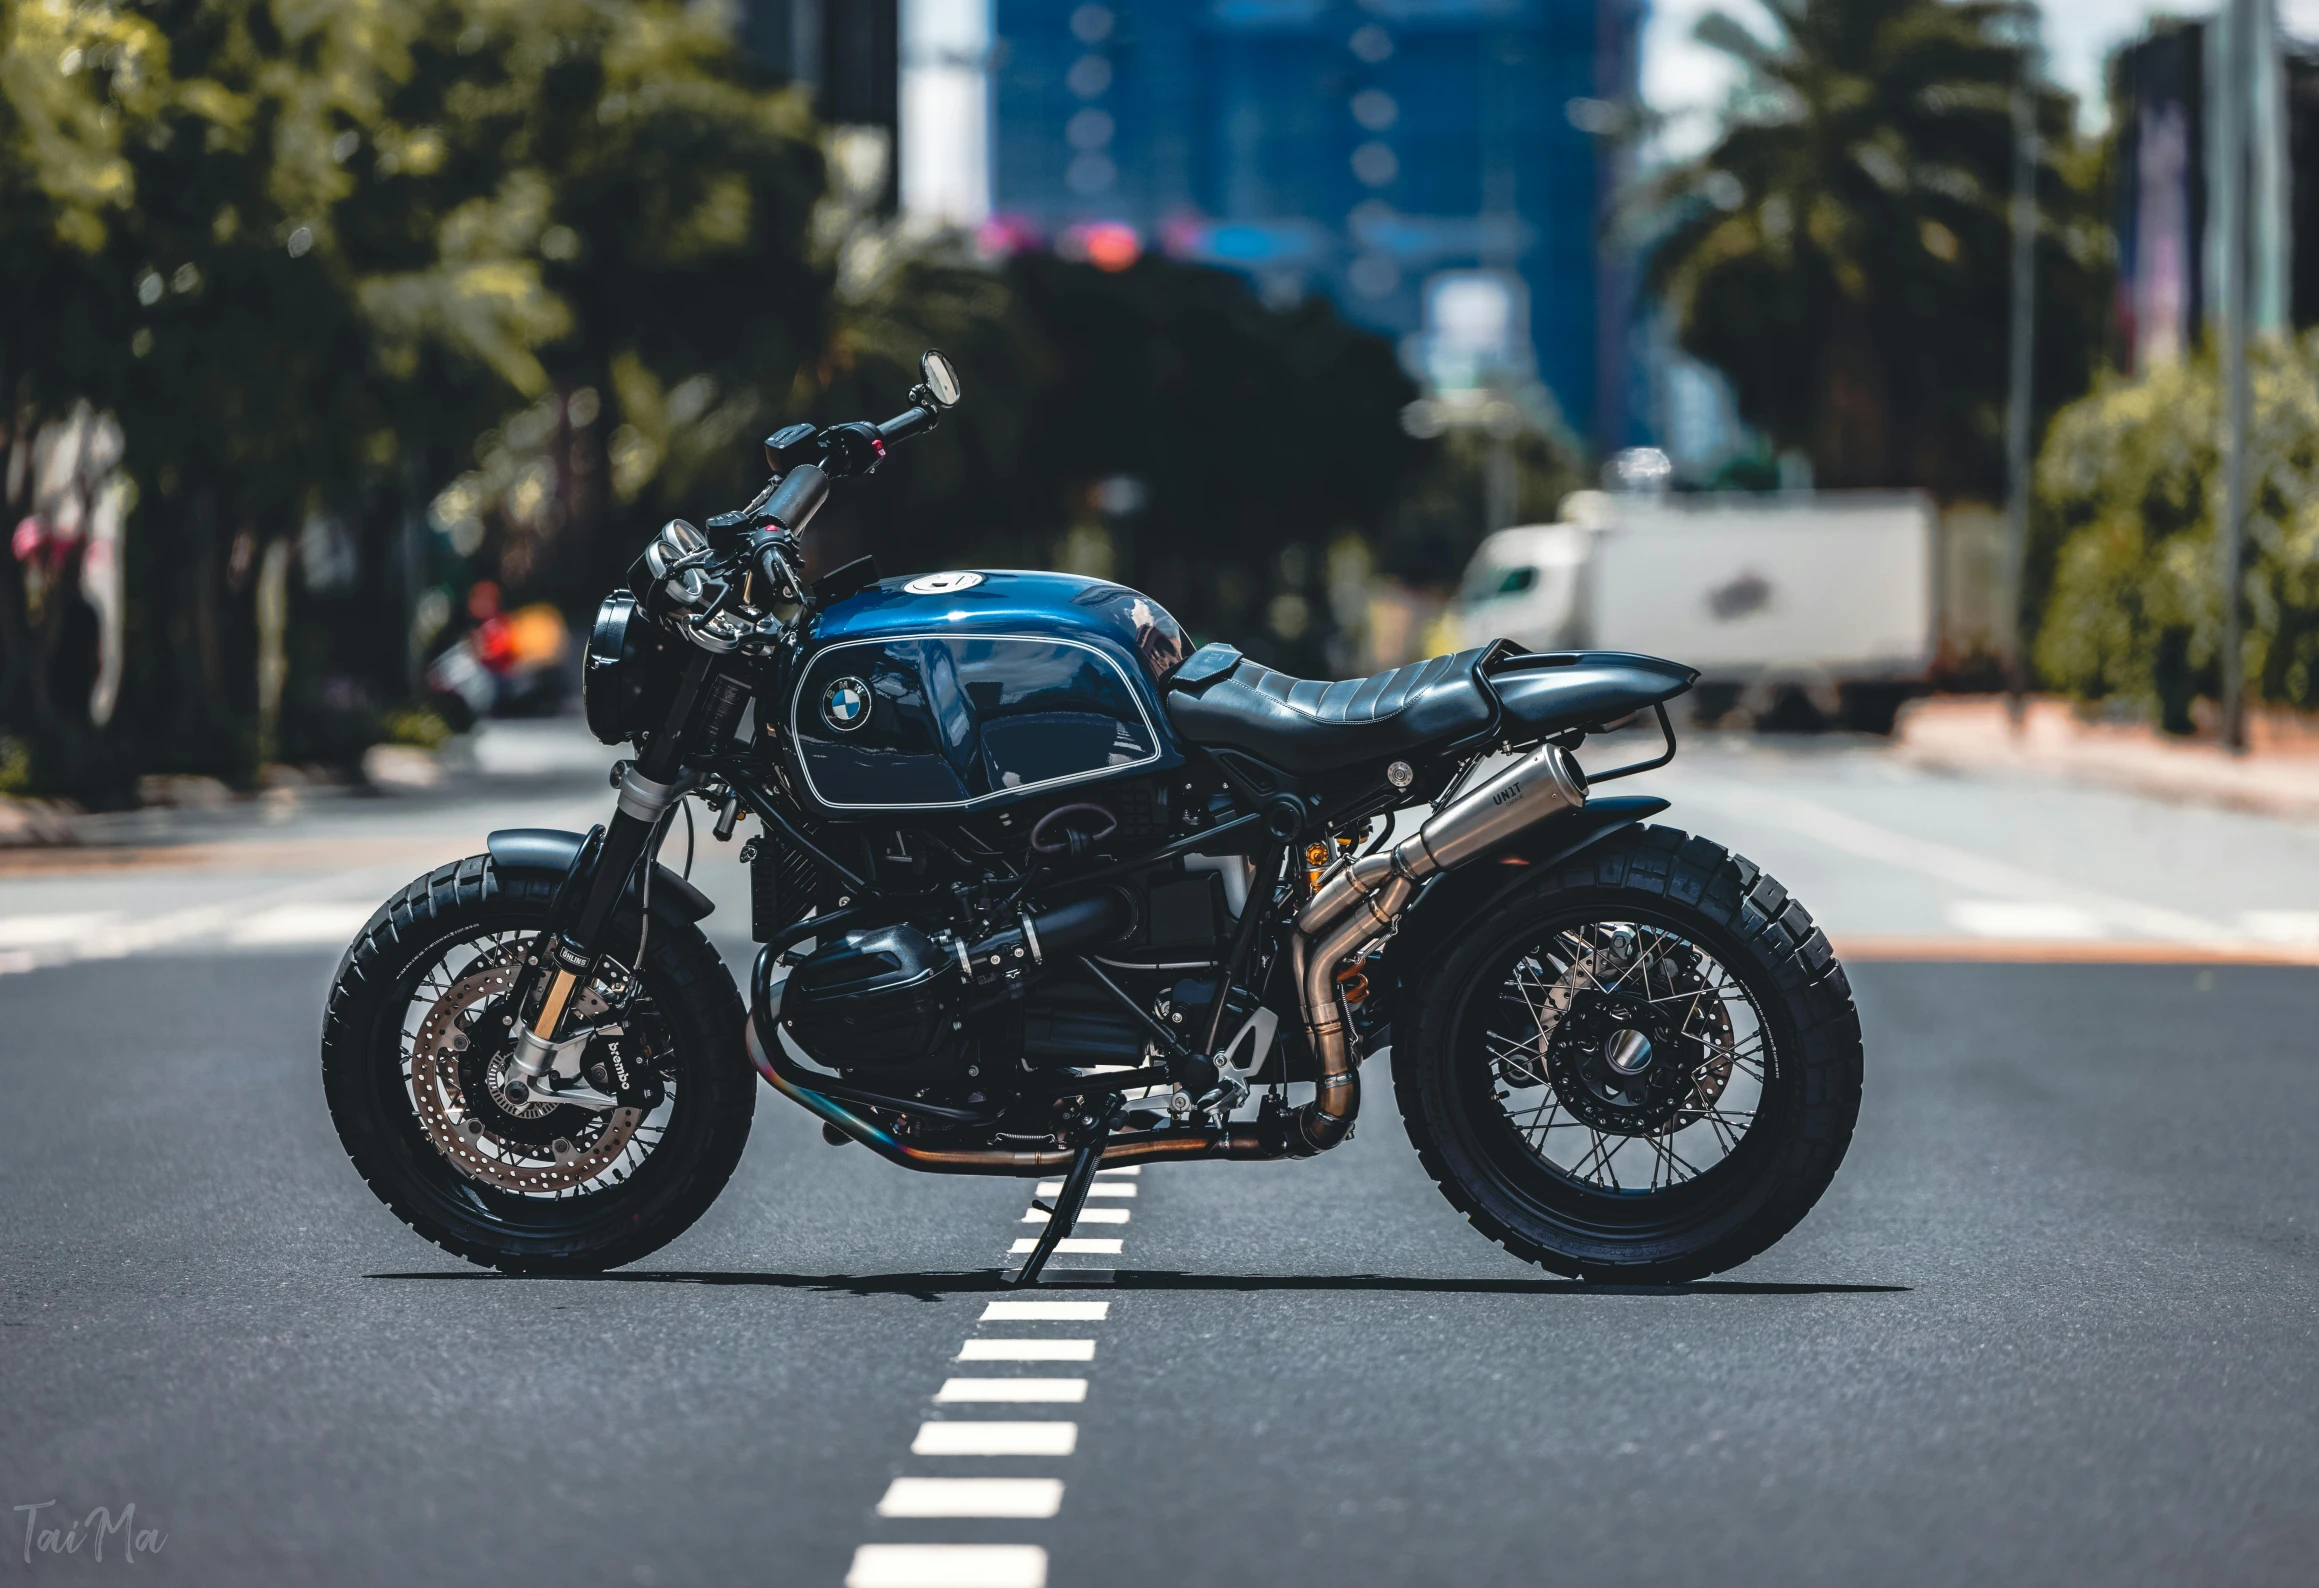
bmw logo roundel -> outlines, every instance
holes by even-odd
[[[868,685],[859,678],[848,676],[834,680],[823,695],[820,708],[821,717],[832,729],[842,732],[851,732],[860,728],[869,720],[873,698]]]

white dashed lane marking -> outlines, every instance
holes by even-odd
[[[1067,1456],[1075,1453],[1078,1424],[1064,1421],[946,1421],[922,1423],[911,1448],[912,1454],[928,1456]]]
[[[1105,1321],[1108,1315],[1109,1301],[1056,1301],[996,1300],[987,1304],[979,1322],[1020,1321]]]
[[[1054,1516],[1060,1508],[1064,1483],[1050,1478],[896,1477],[877,1506],[878,1514],[885,1517],[1046,1519]]]
[[[860,1546],[845,1581],[845,1588],[1045,1588],[1047,1560],[1043,1547],[1024,1545],[949,1545],[883,1544]]]
[[[966,1361],[1092,1361],[1095,1351],[1095,1341],[1088,1339],[1045,1339],[1039,1338],[1005,1339],[992,1338],[966,1341],[957,1360]]]
[[[1045,1548],[1030,1544],[875,1543],[857,1548],[845,1588],[1046,1588]],[[876,1507],[877,1516],[898,1523],[944,1519],[1040,1521],[1058,1516],[1066,1482],[1058,1477],[948,1475],[936,1473],[895,1475]],[[1076,1422],[978,1420],[969,1416],[921,1422],[910,1452],[920,1458],[1067,1458],[1077,1452]],[[933,1398],[944,1407],[1085,1403],[1087,1378],[1027,1376],[948,1377]],[[1096,1339],[1048,1337],[1034,1331],[962,1341],[956,1361],[985,1363],[1092,1363]],[[1093,1323],[1108,1320],[1109,1301],[1026,1299],[990,1300],[979,1317],[980,1324]],[[1136,1197],[1139,1169],[1104,1171],[1090,1189],[1093,1196],[1122,1200]],[[1124,1248],[1118,1237],[1071,1237],[1058,1242],[1057,1253],[1115,1256]],[[1080,1223],[1124,1227],[1132,1218],[1125,1206],[1099,1205],[1081,1209]],[[1083,1283],[1108,1281],[1110,1269],[1056,1270]],[[1029,1236],[1012,1241],[1011,1255],[1028,1254],[1038,1243]],[[1021,1222],[1045,1225],[1051,1216],[1033,1206]],[[1060,1181],[1040,1183],[1034,1195],[1060,1196]]]
[[[998,1402],[1080,1403],[1086,1399],[1087,1381],[1082,1378],[976,1378],[954,1377],[946,1380],[935,1396],[937,1402],[947,1404]]]

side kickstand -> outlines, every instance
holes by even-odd
[[[1070,1234],[1086,1200],[1110,1133],[1107,1125],[1101,1125],[1078,1149],[1048,1220],[1032,1251],[1026,1256],[1020,1270],[1004,1283],[1017,1288],[1035,1285],[1043,1269],[1063,1239]]]

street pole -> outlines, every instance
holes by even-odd
[[[1501,424],[1489,425],[1490,445],[1485,474],[1485,517],[1487,529],[1492,532],[1514,526],[1518,515],[1518,474],[1512,436],[1504,433]]]
[[[2242,572],[2250,401],[2247,347],[2251,205],[2248,179],[2253,47],[2257,10],[2254,0],[2230,0],[2223,22],[2223,98],[2220,129],[2222,184],[2215,201],[2222,242],[2223,335],[2222,358],[2224,414],[2221,444],[2224,489],[2221,518],[2217,530],[2218,571],[2223,609],[2223,640],[2220,658],[2221,740],[2235,755],[2246,749]]]
[[[2035,183],[2039,149],[2035,112],[2033,25],[2024,20],[2018,76],[2013,86],[2014,182],[2011,210],[2011,306],[2009,395],[2006,430],[2009,492],[2007,521],[2006,586],[2011,621],[2006,631],[2008,714],[2017,729],[2023,719],[2027,678],[2024,590],[2030,499],[2035,301],[2035,253],[2038,216]]]

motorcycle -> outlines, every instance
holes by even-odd
[[[927,1173],[1061,1178],[1044,1230],[1008,1283],[1035,1285],[1101,1168],[1161,1161],[1310,1159],[1354,1134],[1364,1058],[1389,1046],[1393,1096],[1426,1172],[1482,1233],[1555,1273],[1632,1283],[1686,1281],[1745,1262],[1791,1230],[1829,1185],[1857,1118],[1863,1048],[1846,976],[1806,911],[1756,865],[1653,819],[1667,800],[1595,791],[1673,759],[1672,701],[1697,675],[1675,662],[1610,651],[1528,653],[1504,640],[1357,680],[1299,681],[1185,632],[1154,600],[1113,583],[1048,572],[966,570],[884,579],[868,557],[807,582],[800,541],[837,483],[867,475],[960,402],[957,371],[930,351],[903,413],[881,424],[790,425],[765,442],[772,478],[741,511],[663,527],[599,611],[585,656],[584,713],[597,737],[636,751],[615,769],[616,810],[590,833],[517,828],[416,880],[380,908],[345,954],[329,999],[321,1057],[331,1115],[356,1168],[396,1215],[453,1254],[506,1272],[592,1272],[639,1260],[688,1228],[726,1184],[749,1134],[758,1078],[821,1119],[823,1136]],[[723,841],[747,818],[754,959],[748,1006],[699,926],[711,901],[655,857],[675,811],[697,798]],[[1587,741],[1630,721],[1657,730],[1657,755],[1589,772]]]

